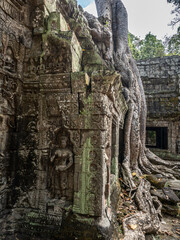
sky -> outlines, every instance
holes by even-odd
[[[79,3],[83,8],[88,6],[90,3],[95,2],[92,0],[76,0],[78,1],[78,5]]]
[[[172,29],[172,27],[167,25],[171,22],[172,18],[173,20],[173,14],[172,16],[171,12],[173,8],[173,5],[167,3],[167,0],[123,0],[123,2],[128,12],[129,27],[129,31],[135,35],[141,38],[144,38],[146,34],[150,32],[155,35],[156,35],[158,39],[163,39],[165,35],[169,36],[175,33],[176,33],[176,28]],[[94,0],[78,0],[78,3],[87,11],[97,16],[96,8]]]

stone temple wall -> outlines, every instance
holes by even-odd
[[[87,29],[87,22],[78,8],[75,1],[35,0],[31,1],[21,0],[1,0],[0,5],[0,136],[1,141],[0,150],[0,239],[23,239],[27,240],[38,239],[107,239],[112,225],[113,211],[116,204],[116,195],[119,191],[117,183],[118,175],[118,159],[123,146],[119,146],[119,135],[122,131],[127,107],[122,92],[122,86],[119,75],[112,69],[108,68],[102,59]],[[101,233],[102,227],[108,230],[105,238]]]
[[[164,154],[169,156],[169,152],[175,154],[175,155],[180,154],[180,56],[169,56],[171,57],[155,58],[147,60],[142,60],[138,62],[138,66],[143,82],[146,97],[148,113],[147,124],[148,128],[162,127],[167,128],[168,141],[168,146]]]

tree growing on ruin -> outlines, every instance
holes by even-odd
[[[144,233],[147,233],[157,231],[159,227],[161,215],[161,205],[157,198],[158,197],[152,197],[150,193],[150,182],[142,178],[143,174],[160,174],[169,179],[179,178],[180,174],[178,169],[180,165],[180,162],[171,162],[160,159],[147,149],[145,145],[146,135],[146,118],[147,110],[144,91],[142,83],[136,64],[129,47],[128,42],[128,19],[126,10],[121,0],[95,0],[97,8],[98,15],[102,21],[103,18],[110,33],[111,39],[109,46],[109,50],[108,54],[112,56],[110,58],[114,63],[115,69],[120,73],[122,82],[126,95],[126,99],[128,106],[128,111],[124,127],[125,131],[124,138],[125,147],[124,154],[124,158],[121,170],[125,184],[131,188],[131,191],[136,191],[135,199],[140,211],[140,212],[128,218],[124,221],[124,225],[125,239],[144,239]],[[133,224],[138,226],[136,231],[128,231],[128,224]],[[135,183],[132,173],[135,173],[138,178],[138,183]]]

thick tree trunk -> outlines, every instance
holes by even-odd
[[[178,162],[171,162],[162,160],[149,151],[145,146],[146,134],[146,118],[147,110],[144,91],[140,75],[135,62],[130,51],[128,44],[128,19],[126,10],[121,0],[95,0],[99,17],[107,18],[110,24],[108,25],[109,31],[112,31],[113,48],[111,54],[113,58],[115,69],[120,72],[129,109],[125,124],[125,143],[124,160],[122,164],[122,175],[125,182],[130,188],[135,189],[137,188],[136,197],[136,202],[139,207],[140,213],[130,217],[124,221],[125,239],[144,239],[144,234],[147,233],[157,231],[159,224],[159,220],[161,205],[157,198],[158,197],[151,197],[150,190],[150,183],[147,181],[140,178],[141,174],[160,174],[168,178],[173,179],[180,177],[179,167],[180,163]],[[135,184],[132,176],[132,172],[136,172],[136,176],[139,176],[139,185]],[[129,227],[128,226],[130,223],[135,225],[138,229],[129,231]]]

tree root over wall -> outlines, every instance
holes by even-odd
[[[156,196],[151,196],[151,186],[150,182],[142,177],[146,174],[148,176],[160,176],[165,179],[165,182],[170,181],[173,186],[173,181],[180,184],[179,178],[180,180],[180,162],[164,161],[158,157],[145,147],[146,129],[146,118],[147,110],[144,91],[142,83],[138,69],[130,51],[128,44],[128,37],[127,12],[121,0],[96,0],[96,4],[99,17],[104,18],[108,29],[112,38],[111,42],[108,49],[113,49],[110,56],[109,50],[106,58],[113,62],[116,70],[121,74],[121,80],[124,87],[124,93],[128,106],[128,111],[125,123],[125,130],[124,141],[125,145],[124,158],[122,165],[122,176],[125,183],[132,191],[136,191],[135,197],[136,203],[139,209],[139,212],[131,216],[124,219],[123,226],[125,238],[126,240],[145,239],[145,233],[154,233],[159,229],[160,225],[162,205]],[[132,172],[136,175],[138,181],[134,182]]]

